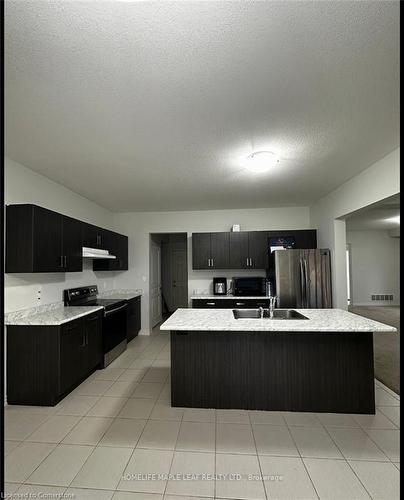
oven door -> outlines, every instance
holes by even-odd
[[[104,367],[109,364],[126,349],[127,337],[127,304],[123,304],[115,309],[104,312],[102,327],[103,338]]]

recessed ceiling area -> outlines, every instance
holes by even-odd
[[[399,2],[288,2],[127,2],[106,1],[88,2],[54,1],[7,1],[5,7],[5,42],[6,152],[7,156],[113,211],[150,211],[303,206],[315,201],[399,146]],[[258,175],[245,168],[245,158],[259,150],[271,151],[279,157],[276,167]]]
[[[395,230],[400,229],[400,195],[396,195],[373,205],[346,218],[346,228],[348,231],[357,230]]]

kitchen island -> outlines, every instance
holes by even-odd
[[[235,319],[232,309],[178,309],[159,329],[171,331],[171,405],[177,407],[322,412],[375,414],[375,403],[373,357],[373,332],[394,332],[396,328],[338,309],[295,309],[307,319]]]

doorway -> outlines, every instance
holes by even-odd
[[[187,240],[187,233],[152,233],[150,236],[150,323],[152,328],[169,317],[176,309],[188,307],[188,263]]]
[[[366,207],[361,210],[347,215],[345,222],[346,232],[347,254],[348,310],[356,314],[396,327],[399,333],[378,332],[373,334],[374,352],[374,366],[376,378],[396,393],[400,394],[400,283],[399,278],[400,272],[400,196],[396,195]]]

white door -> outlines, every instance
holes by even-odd
[[[186,250],[174,249],[172,255],[172,300],[173,311],[179,308],[187,308],[188,304],[188,287],[187,264],[187,254]]]
[[[151,261],[150,272],[150,298],[151,320],[151,326],[152,328],[162,320],[162,308],[161,285],[161,251],[160,246],[153,242],[151,242],[151,250],[150,257]]]

